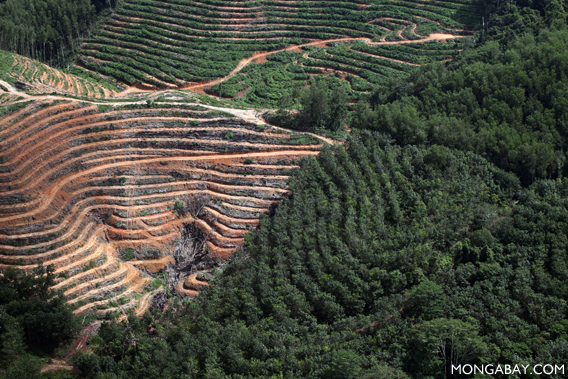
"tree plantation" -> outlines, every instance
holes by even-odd
[[[70,1],[62,0],[6,0],[0,3],[0,49],[7,50],[51,63],[60,65],[64,63],[67,55],[78,46],[78,39],[85,34],[92,25],[94,15],[97,7],[89,0],[74,0]]]
[[[357,379],[566,378],[568,357],[568,172],[565,149],[568,138],[568,15],[563,1],[283,0],[0,0],[0,377],[11,379],[229,379]],[[527,373],[506,370],[527,366]]]

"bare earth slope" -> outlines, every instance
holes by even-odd
[[[130,307],[141,313],[148,307],[160,284],[153,284],[150,274],[165,267],[183,244],[188,242],[186,231],[193,230],[192,239],[203,239],[207,259],[227,259],[234,250],[242,245],[245,232],[255,226],[261,213],[267,212],[272,204],[287,195],[286,184],[289,171],[303,157],[317,154],[323,141],[309,135],[300,135],[265,125],[255,115],[254,110],[238,110],[199,105],[189,101],[191,94],[184,98],[163,92],[147,93],[129,92],[135,99],[118,102],[80,101],[57,94],[36,96],[21,92],[6,80],[0,80],[1,96],[9,95],[11,100],[3,105],[0,122],[0,268],[11,266],[28,269],[41,262],[54,265],[60,277],[56,289],[63,289],[78,313],[90,311],[123,313]]]

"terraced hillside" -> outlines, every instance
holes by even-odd
[[[318,75],[331,76],[338,78],[350,99],[356,101],[365,98],[374,86],[384,84],[391,78],[402,78],[414,67],[422,64],[450,60],[461,50],[460,40],[444,34],[436,34],[422,40],[409,40],[371,43],[361,39],[351,42],[321,42],[308,44],[289,50],[266,56],[266,61],[260,64],[254,63],[249,65],[236,74],[207,87],[203,87],[207,93],[228,98],[241,98],[243,103],[252,105],[277,107],[279,98],[289,94],[297,87],[303,87],[307,81]]]
[[[135,84],[147,88],[167,88],[180,87],[198,91],[207,90],[229,97],[250,96],[250,102],[257,103],[256,98],[269,101],[278,95],[274,92],[290,81],[303,82],[313,74],[324,73],[328,69],[348,75],[353,92],[365,92],[370,84],[383,81],[386,77],[403,73],[414,64],[449,59],[460,48],[452,39],[470,34],[466,29],[478,22],[479,6],[475,0],[445,1],[416,0],[412,1],[387,0],[327,1],[275,1],[269,0],[251,1],[201,0],[127,0],[110,21],[83,46],[80,65],[130,84]],[[272,62],[289,63],[283,70],[281,64],[265,67],[266,58]],[[254,61],[262,65],[264,75],[248,64]],[[221,82],[227,83],[226,88],[218,87]]]
[[[43,63],[15,54],[4,51],[0,51],[0,66],[4,69],[0,70],[4,79],[15,84],[20,90],[24,90],[29,94],[37,95],[42,94],[51,94],[98,99],[113,98],[117,97],[117,88],[109,83],[97,82],[67,73],[62,70],[55,69]],[[7,91],[6,87],[3,91]]]
[[[225,259],[243,243],[243,236],[248,229],[256,225],[260,214],[268,211],[271,205],[287,194],[286,183],[289,171],[301,157],[317,154],[322,142],[311,135],[295,134],[255,122],[253,111],[228,110],[234,114],[192,103],[191,93],[186,97],[161,91],[142,101],[125,101],[105,104],[55,96],[32,96],[17,91],[2,80],[6,90],[0,99],[7,98],[0,115],[0,269],[10,265],[29,270],[39,262],[55,265],[59,278],[56,288],[63,289],[78,313],[90,311],[122,313],[130,307],[142,312],[162,282],[148,275],[166,266],[189,243],[199,240],[204,242],[207,259]]]

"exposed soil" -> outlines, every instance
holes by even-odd
[[[74,342],[65,358],[65,362],[69,362],[71,357],[77,353],[77,352],[81,351],[85,352],[87,348],[87,343],[90,339],[96,332],[100,326],[102,322],[96,321],[84,327],[80,334],[79,338]]]
[[[48,106],[41,108],[27,107],[1,120],[6,126],[0,133],[4,139],[3,152],[8,159],[0,165],[0,200],[17,202],[0,204],[0,267],[12,265],[29,270],[39,261],[55,265],[57,274],[64,274],[55,287],[64,291],[77,314],[88,312],[126,312],[129,308],[141,315],[152,303],[152,298],[164,289],[142,293],[152,278],[144,274],[165,270],[176,261],[175,246],[188,246],[178,242],[189,225],[204,236],[199,251],[179,272],[179,281],[185,281],[187,275],[211,266],[213,261],[227,259],[234,250],[242,245],[245,232],[257,224],[260,214],[269,210],[270,206],[288,193],[284,188],[288,171],[303,156],[317,154],[322,141],[306,145],[286,145],[289,131],[264,125],[261,132],[254,126],[265,123],[256,111],[204,106],[205,111],[192,111],[193,118],[167,114],[184,110],[172,108],[159,112],[153,109],[111,110],[101,114],[95,105],[102,104],[90,100],[78,108],[78,102],[59,95],[32,96],[1,82],[9,92],[29,100],[44,101]],[[191,203],[192,196],[206,196],[209,200],[199,213],[184,211]],[[237,118],[205,117],[209,111],[226,111]],[[127,249],[134,249],[137,259],[124,262],[121,254]],[[69,102],[49,105],[51,101],[65,99]],[[140,100],[120,104],[145,104]],[[174,210],[180,200],[184,207]],[[168,105],[188,105],[171,101]],[[180,293],[189,294],[182,286]],[[17,199],[24,195],[24,203]]]

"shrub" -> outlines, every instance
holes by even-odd
[[[127,248],[121,252],[121,257],[124,261],[128,261],[133,259],[135,255],[135,249],[131,248]]]

